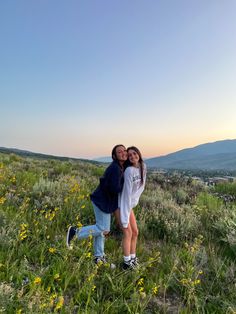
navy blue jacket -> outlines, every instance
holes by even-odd
[[[101,210],[106,213],[113,213],[118,207],[118,195],[122,190],[124,182],[123,170],[117,161],[113,161],[108,167],[105,171],[103,176],[100,179],[100,183],[94,192],[90,196],[93,203]]]

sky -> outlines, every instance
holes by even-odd
[[[55,155],[90,159],[101,156],[109,156],[113,146],[121,142],[126,146],[134,145],[138,147],[145,158],[159,156],[201,144],[220,140],[236,138],[236,17],[236,0],[66,0],[9,0],[0,2],[0,36],[1,40],[0,63],[0,147],[10,147]]]

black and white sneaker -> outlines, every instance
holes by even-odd
[[[133,258],[131,258],[131,261],[135,268],[138,268],[140,265],[137,257]]]
[[[76,227],[70,226],[68,229],[67,233],[66,244],[69,249],[72,249],[72,247],[70,243],[71,241],[74,237],[76,233]]]
[[[122,266],[123,270],[131,270],[135,269],[135,265],[133,264],[132,260],[130,260],[126,262],[124,260]]]
[[[94,260],[95,264],[106,264],[107,262],[104,256],[97,256],[99,257],[95,257]]]
[[[107,266],[112,269],[115,269],[116,267],[116,265],[112,263],[107,262],[106,258],[103,256],[99,257],[95,257],[94,260],[95,264],[98,265],[102,265]]]

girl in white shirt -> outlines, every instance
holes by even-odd
[[[146,179],[146,166],[143,161],[141,154],[138,148],[132,146],[127,149],[129,165],[126,169],[124,173],[124,184],[123,189],[119,197],[119,210],[115,212],[123,233],[123,238],[122,245],[124,257],[123,265],[123,269],[132,269],[138,266],[138,261],[136,255],[136,246],[138,234],[138,229],[135,216],[133,209],[138,204],[140,196],[144,190]]]

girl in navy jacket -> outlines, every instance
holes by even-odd
[[[113,161],[108,167],[105,171],[103,176],[100,180],[99,184],[95,191],[90,195],[93,206],[96,220],[96,225],[85,226],[78,228],[70,226],[67,232],[67,236],[66,243],[69,248],[71,248],[71,241],[74,237],[76,235],[78,239],[82,239],[87,238],[92,235],[94,239],[94,252],[95,262],[98,263],[99,262],[106,263],[104,255],[104,249],[105,239],[104,235],[108,234],[110,230],[111,217],[111,213],[115,212],[118,208],[118,195],[122,190],[124,182],[124,164],[127,159],[127,153],[126,148],[121,144],[117,144],[112,150],[112,157]]]

